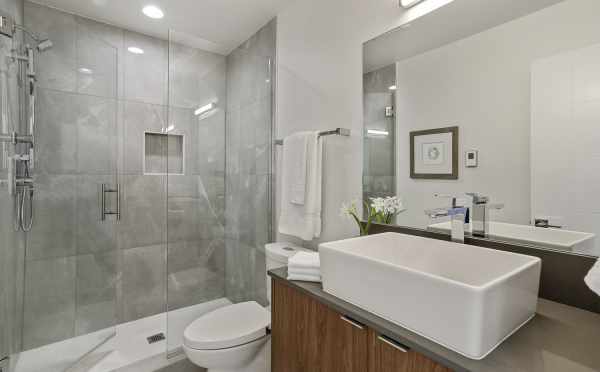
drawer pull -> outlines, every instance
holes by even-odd
[[[390,339],[387,337],[381,335],[377,337],[379,340],[396,349],[404,353],[407,353],[409,349],[403,345],[402,345],[395,341]]]
[[[361,330],[365,329],[364,328],[364,326],[356,321],[346,316],[340,316],[340,318],[344,321]]]

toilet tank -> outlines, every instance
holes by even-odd
[[[272,269],[283,267],[287,266],[288,259],[299,251],[309,251],[311,250],[286,242],[277,242],[275,243],[270,243],[265,245],[266,263],[266,268],[267,272]],[[267,293],[267,297],[270,307],[271,299],[271,281],[267,273],[266,275]]]

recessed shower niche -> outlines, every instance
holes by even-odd
[[[144,132],[144,175],[163,175],[167,174],[174,175],[184,175],[184,135],[159,133],[157,132]]]

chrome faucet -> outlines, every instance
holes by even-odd
[[[473,201],[472,212],[472,227],[471,232],[473,236],[482,237],[486,237],[489,233],[489,218],[490,210],[494,209],[497,210],[504,208],[504,204],[498,203],[494,204],[490,204],[489,197],[481,195],[477,193],[467,193],[467,195],[471,196]]]
[[[451,217],[451,239],[455,242],[464,243],[464,225],[467,221],[468,212],[468,208],[461,206],[457,206],[457,201],[456,197],[435,194],[436,197],[450,197],[452,200],[452,206],[448,208],[438,208],[425,210],[425,214],[429,216],[431,219],[435,219],[443,217]]]

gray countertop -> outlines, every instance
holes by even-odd
[[[503,343],[487,357],[479,361],[469,359],[410,331],[340,299],[323,291],[321,284],[316,283],[287,280],[287,267],[268,271],[271,277],[283,281],[336,310],[403,344],[456,371],[490,372],[581,372],[600,371],[600,315],[543,299],[539,299],[537,315],[528,323]]]

